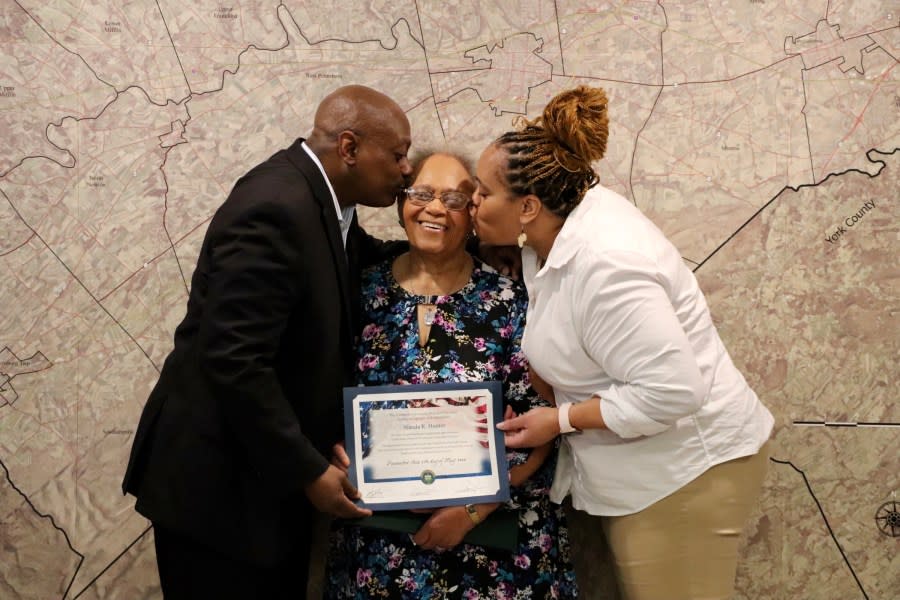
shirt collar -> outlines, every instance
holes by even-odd
[[[597,186],[588,191],[582,200],[564,221],[563,226],[553,243],[547,259],[542,267],[538,268],[537,255],[530,259],[533,277],[539,277],[549,269],[559,269],[565,266],[575,255],[583,244],[582,225],[587,213],[595,206],[600,198],[599,193],[595,192],[601,186]],[[526,255],[523,251],[523,262]]]
[[[319,159],[304,141],[301,145],[303,149],[318,168],[326,182],[326,184],[331,195],[342,235],[343,244],[346,248],[347,235],[355,212],[355,204],[345,208],[341,208],[332,185]]]

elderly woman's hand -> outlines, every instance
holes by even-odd
[[[455,547],[474,526],[474,524],[462,506],[454,506],[436,509],[432,515],[412,537],[413,543],[427,550],[443,550]]]

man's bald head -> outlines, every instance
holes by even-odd
[[[360,135],[371,135],[376,133],[387,123],[399,121],[407,122],[405,115],[399,105],[386,95],[371,88],[360,85],[348,85],[339,88],[325,97],[318,106],[314,119],[314,127],[310,139],[319,138],[319,141],[333,140],[343,131],[352,131]]]
[[[389,97],[373,89],[359,85],[349,85],[337,89],[322,100],[315,114],[313,129],[306,143],[319,159],[342,207],[362,203],[368,206],[389,206],[405,187],[407,177],[412,170],[406,155],[411,144],[409,121],[400,106]]]

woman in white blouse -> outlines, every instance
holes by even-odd
[[[575,508],[600,517],[613,554],[620,586],[627,600],[730,599],[733,590],[739,534],[761,490],[773,418],[733,364],[716,331],[696,279],[663,233],[630,202],[600,185],[590,163],[604,156],[608,132],[607,99],[602,89],[583,86],[557,95],[546,107],[541,117],[499,137],[482,153],[477,168],[478,186],[473,198],[476,229],[483,243],[501,245],[519,242],[529,303],[523,347],[534,373],[552,387],[557,408],[538,408],[499,424],[510,447],[537,446],[564,434],[551,498],[560,503],[569,494]]]

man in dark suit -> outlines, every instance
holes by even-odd
[[[143,410],[122,488],[137,497],[136,510],[153,521],[162,589],[167,600],[185,598],[305,598],[310,528],[315,510],[349,519],[370,514],[352,503],[359,496],[342,470],[328,463],[332,445],[343,438],[341,387],[352,384],[358,257],[376,252],[376,243],[358,227],[354,205],[389,206],[404,187],[411,168],[406,155],[411,141],[409,123],[401,108],[387,96],[364,86],[345,86],[326,96],[317,109],[311,134],[272,156],[240,179],[209,225],[193,277],[185,318],[175,331],[175,345]]]

